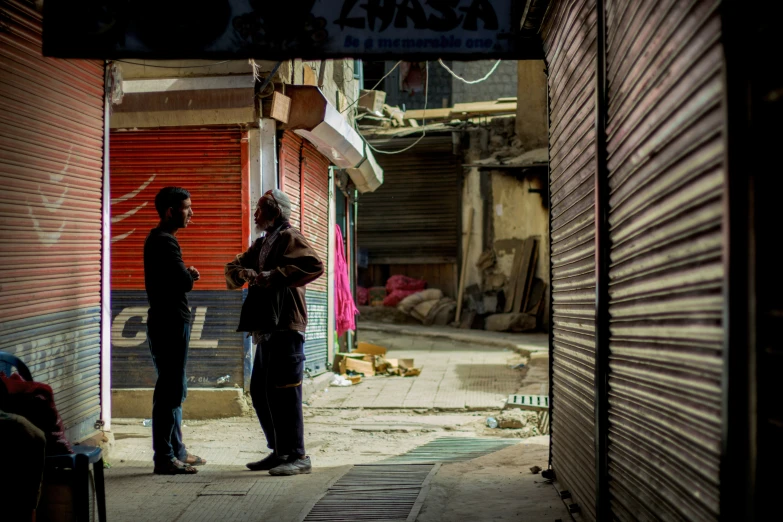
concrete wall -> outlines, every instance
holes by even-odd
[[[549,285],[549,270],[550,260],[548,234],[549,213],[542,203],[541,194],[528,192],[530,188],[538,189],[543,187],[542,179],[534,178],[519,179],[500,171],[491,171],[492,195],[493,213],[493,231],[495,244],[506,239],[523,239],[533,236],[539,236],[538,258],[535,275]],[[510,275],[513,261],[513,254],[507,254],[497,250],[498,266],[504,274]],[[544,325],[548,325],[548,302],[549,288],[545,296]]]
[[[507,97],[514,97],[518,95],[518,80],[517,61],[502,61],[495,72],[486,80],[477,84],[467,84],[452,77],[452,104],[492,100]],[[469,81],[480,79],[486,75],[492,68],[496,61],[483,61],[469,62],[453,62],[451,67],[454,73]],[[437,62],[431,62],[431,68],[434,63],[438,68],[442,69]]]
[[[465,288],[474,284],[481,285],[482,275],[476,264],[483,250],[484,240],[484,230],[483,209],[484,205],[481,195],[481,178],[482,174],[479,170],[474,168],[469,171],[465,177],[463,188],[463,205],[462,212],[463,234],[461,240],[464,246],[464,238],[468,233],[470,238],[467,256],[467,267]],[[468,222],[471,211],[473,212],[472,227],[468,230]]]
[[[350,59],[342,60],[327,60],[324,71],[322,91],[329,102],[342,112],[356,99],[359,93],[359,82],[354,77],[354,60]],[[282,63],[278,71],[276,81],[296,85],[302,85],[306,82],[304,68],[308,68],[312,72],[307,75],[315,79],[316,85],[320,74],[321,61],[290,60]],[[348,111],[343,114],[348,120],[352,117],[353,111]]]
[[[235,75],[252,73],[253,68],[247,60],[234,60],[220,63],[210,60],[152,60],[130,59],[117,62],[122,72],[123,79],[143,79],[176,78]],[[260,71],[270,71],[276,62],[264,61],[255,61]]]
[[[548,146],[548,109],[547,82],[545,70],[545,65],[543,61],[529,60],[518,62],[517,67],[518,78],[517,85],[517,108],[516,129],[517,135],[524,144],[527,150]]]
[[[462,208],[462,235],[460,239],[460,248],[464,248],[464,241],[467,234],[470,238],[467,256],[467,266],[465,287],[475,284],[482,285],[482,272],[475,266],[484,248],[485,241],[484,204],[481,189],[482,172],[477,167],[467,170],[463,179]],[[473,132],[469,134],[469,144],[464,156],[464,163],[471,163],[481,158],[482,150],[482,143],[486,142],[486,133],[478,132]],[[472,211],[472,226],[468,230],[468,221]]]
[[[486,168],[472,168],[466,172],[463,184],[463,233],[467,232],[467,216],[472,209],[474,216],[467,270],[466,285],[483,284],[483,275],[475,264],[484,249],[494,248],[497,261],[495,271],[511,278],[514,252],[503,248],[503,240],[522,239],[537,235],[540,240],[535,274],[549,286],[549,245],[548,232],[549,212],[540,194],[529,190],[544,188],[546,181],[546,172],[542,169],[537,172]],[[515,132],[516,124],[514,117],[494,119],[482,127],[469,133],[464,163],[473,163],[480,160],[493,162],[498,155],[515,156],[529,148],[519,144],[520,140]],[[548,328],[548,306],[544,307],[543,326]],[[548,287],[544,302],[548,304]]]

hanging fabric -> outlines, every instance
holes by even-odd
[[[342,232],[339,225],[335,225],[336,242],[335,269],[335,275],[336,323],[338,336],[342,336],[347,331],[356,329],[355,321],[355,317],[359,312],[355,304],[351,291],[349,279],[348,265],[345,256],[345,248],[343,240]]]

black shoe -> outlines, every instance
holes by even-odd
[[[270,470],[282,464],[287,462],[288,458],[287,456],[279,456],[274,453],[270,453],[267,457],[259,461],[246,464],[246,467],[252,471]]]
[[[312,469],[311,461],[309,456],[304,456],[306,457],[299,458],[292,461],[283,463],[274,468],[269,471],[270,475],[279,476],[288,476],[311,473]]]

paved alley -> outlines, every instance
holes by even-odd
[[[370,377],[360,384],[346,388],[331,387],[318,390],[305,407],[306,446],[315,466],[312,475],[293,477],[273,477],[264,472],[249,472],[244,465],[265,455],[264,439],[254,414],[238,418],[203,421],[184,420],[183,434],[190,450],[209,461],[195,476],[157,476],[152,474],[151,430],[138,419],[114,419],[115,442],[106,474],[109,518],[112,522],[161,521],[303,521],[326,492],[359,465],[374,465],[438,441],[487,441],[505,439],[506,443],[489,450],[487,454],[459,462],[444,462],[435,472],[419,497],[417,520],[435,521],[486,520],[568,520],[568,514],[553,486],[529,470],[531,466],[547,466],[549,436],[529,437],[530,433],[515,429],[488,429],[486,417],[498,415],[509,393],[546,391],[546,371],[530,366],[527,358],[503,346],[477,346],[445,339],[371,331],[362,339],[387,347],[390,357],[413,358],[422,371],[420,377]],[[360,512],[348,505],[334,520],[364,520]]]
[[[394,408],[459,410],[463,409],[474,410],[501,408],[508,395],[519,391],[525,371],[515,368],[526,360],[516,351],[496,345],[479,345],[453,341],[449,339],[395,334],[381,331],[362,332],[362,340],[383,346],[389,350],[388,358],[414,358],[415,366],[422,369],[421,375],[410,378],[378,376],[366,379],[360,385],[343,388],[333,387],[312,399],[311,406],[318,408]],[[534,393],[547,394],[545,385]]]

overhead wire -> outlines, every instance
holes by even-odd
[[[439,64],[451,74],[455,78],[467,84],[471,85],[480,83],[486,80],[496,71],[502,60],[497,60],[496,62],[487,74],[483,77],[479,79],[475,80],[467,80],[457,74],[444,63],[442,59],[438,59]]]
[[[426,135],[426,129],[422,129],[422,135],[412,144],[402,149],[395,151],[387,151],[381,150],[375,147],[368,142],[361,133],[359,133],[368,148],[380,154],[391,155],[403,153],[411,149],[424,139]],[[426,126],[426,112],[428,105],[429,70],[429,64],[428,60],[425,64],[425,89],[424,93],[425,97],[424,105],[424,109],[422,121],[422,126]],[[356,122],[354,119],[354,126],[357,126]]]
[[[376,89],[398,66],[403,62],[400,60],[369,90],[372,91]],[[350,109],[357,103],[365,96],[369,95],[369,93],[365,94],[366,95],[361,95],[344,109],[341,112],[341,114],[346,112]]]

